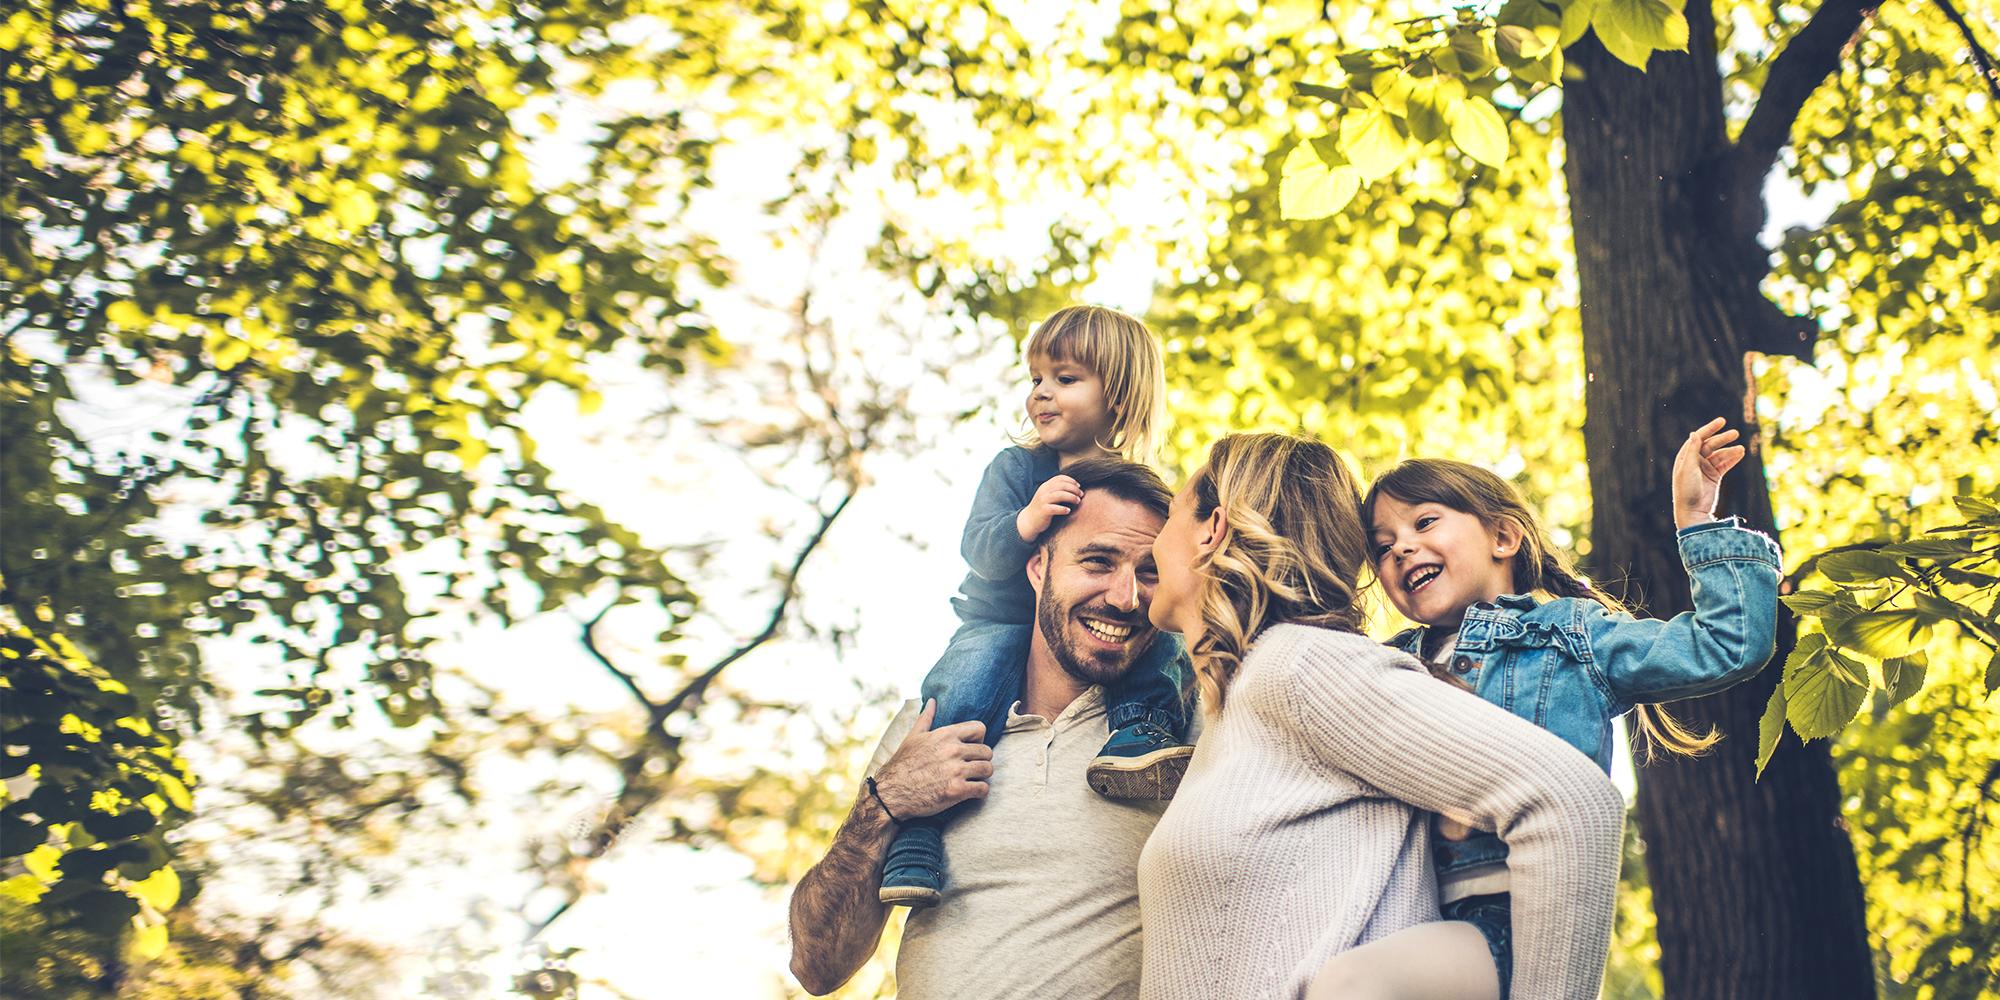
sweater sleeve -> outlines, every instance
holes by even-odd
[[[1508,845],[1515,956],[1512,995],[1517,1000],[1593,1000],[1598,996],[1615,912],[1625,804],[1619,791],[1593,762],[1555,736],[1472,695],[1429,677],[1410,657],[1354,636],[1328,636],[1325,641],[1302,643],[1295,700],[1300,743],[1325,766],[1346,773],[1401,801],[1493,831]]]
[[[1033,455],[1025,449],[1016,447],[1000,451],[986,469],[965,526],[961,551],[972,572],[981,578],[992,581],[1005,581],[1022,573],[1033,551],[1033,545],[1019,538],[1016,519],[1041,484],[1028,482],[1033,478]]]

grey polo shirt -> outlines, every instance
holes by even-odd
[[[944,829],[947,871],[943,903],[910,915],[898,955],[898,995],[906,1000],[1048,997],[1083,998],[1136,998],[1141,960],[1141,933],[1136,871],[1138,856],[1167,802],[1109,800],[1087,787],[1086,769],[1109,735],[1101,688],[1089,688],[1053,720],[1012,712],[997,747],[990,796],[967,807]],[[920,705],[912,700],[896,715],[868,767],[871,775],[887,761],[913,724]]]

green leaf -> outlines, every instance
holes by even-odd
[[[31,874],[21,874],[0,882],[0,897],[28,904],[35,904],[47,891],[47,887],[42,880]]]
[[[1885,555],[1897,558],[1924,559],[1946,561],[1953,561],[1973,554],[1973,546],[1968,540],[1955,538],[1932,538],[1907,541],[1887,546],[1880,550]]]
[[[1656,50],[1685,50],[1688,39],[1688,27],[1685,16],[1662,0],[1599,0],[1589,22],[1602,44],[1617,59],[1643,71],[1652,52]]]
[[[1506,125],[1498,110],[1486,98],[1471,96],[1463,101],[1451,123],[1451,137],[1457,147],[1474,159],[1489,166],[1500,167],[1505,161],[1509,147]]]
[[[1370,84],[1370,90],[1384,108],[1394,115],[1401,116],[1407,114],[1407,99],[1413,85],[1411,76],[1399,68],[1390,68],[1376,75]]]
[[[1341,89],[1313,83],[1299,83],[1295,85],[1301,95],[1327,101],[1338,102],[1343,94]]]
[[[1954,497],[1954,503],[1963,518],[1969,522],[1987,522],[2000,523],[2000,505],[1996,505],[1994,499],[1962,495]]]
[[[1922,649],[1930,641],[1932,616],[1918,609],[1891,608],[1861,613],[1845,620],[1832,629],[1829,636],[1835,644],[1881,659],[1904,657]]]
[[[1775,687],[1759,721],[1759,733],[1755,764],[1756,774],[1759,778],[1775,751],[1776,745],[1782,736],[1786,713],[1785,686],[1781,683]]]
[[[1359,189],[1361,179],[1353,168],[1345,165],[1329,167],[1314,150],[1312,142],[1303,142],[1292,150],[1281,167],[1280,201],[1281,217],[1290,220],[1305,220],[1323,218],[1339,211],[1350,202]]]
[[[173,907],[180,897],[182,886],[180,878],[172,867],[161,867],[147,878],[131,884],[128,889],[131,894],[156,910],[163,912]]]
[[[1363,180],[1372,182],[1393,172],[1408,156],[1410,149],[1396,118],[1378,105],[1344,115],[1339,126],[1339,147]]]
[[[1991,695],[1996,689],[2000,689],[2000,650],[1996,650],[1988,664],[1984,678],[1987,694]]]
[[[1820,558],[1815,568],[1830,580],[1841,583],[1870,583],[1891,578],[1907,578],[1907,574],[1895,559],[1874,550],[1854,550],[1831,553]]]
[[[1490,73],[1499,64],[1492,41],[1480,30],[1470,27],[1454,29],[1447,51],[1439,54],[1440,66],[1446,66],[1447,53],[1457,73],[1468,80],[1476,79]]]
[[[1455,116],[1464,96],[1464,83],[1453,77],[1440,74],[1415,80],[1408,96],[1408,108],[1407,121],[1413,138],[1420,142],[1428,143],[1447,135],[1450,120]]]
[[[1548,34],[1544,35],[1531,28],[1519,25],[1503,25],[1496,29],[1494,39],[1495,49],[1503,61],[1510,65],[1534,61],[1555,48],[1555,43],[1559,35],[1559,29],[1550,29]]]
[[[1552,46],[1549,51],[1539,58],[1511,68],[1516,77],[1529,83],[1556,84],[1562,79],[1565,67],[1564,58],[1561,48]]]
[[[1786,719],[1802,739],[1822,738],[1837,733],[1856,715],[1868,692],[1868,685],[1850,679],[1858,673],[1866,676],[1860,665],[1827,648],[1824,637],[1814,634],[1802,638],[1786,662],[1783,683],[1786,693]]]
[[[1542,27],[1560,27],[1561,13],[1555,6],[1542,0],[1507,0],[1497,13],[1495,19],[1498,24],[1505,26],[1519,26],[1532,29]]]
[[[1796,614],[1804,616],[1812,616],[1837,603],[1840,597],[1833,593],[1807,590],[1783,596],[1779,599]]]
[[[1580,39],[1591,26],[1596,6],[1596,0],[1575,0],[1561,10],[1560,21],[1561,34],[1559,39],[1561,47],[1566,48]]]
[[[131,947],[134,954],[143,959],[155,959],[164,953],[169,942],[169,929],[164,921],[146,924],[136,928],[131,939]]]
[[[106,310],[106,319],[110,322],[129,329],[142,329],[150,323],[149,315],[134,302],[121,300],[113,303]]]
[[[1885,659],[1881,664],[1888,702],[1892,704],[1901,703],[1917,693],[1923,686],[1927,671],[1927,659],[1921,652],[1910,656]]]

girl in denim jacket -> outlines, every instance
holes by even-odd
[[[1363,521],[1371,527],[1373,565],[1390,602],[1416,626],[1389,642],[1421,660],[1436,674],[1560,736],[1610,771],[1615,717],[1636,709],[1637,723],[1652,743],[1680,753],[1699,754],[1720,738],[1714,732],[1692,735],[1655,704],[1717,692],[1754,676],[1774,653],[1780,551],[1769,537],[1713,515],[1722,478],[1746,453],[1719,417],[1690,434],[1673,463],[1672,492],[1679,550],[1691,580],[1693,611],[1665,620],[1632,617],[1621,604],[1579,577],[1553,548],[1519,493],[1505,480],[1477,466],[1442,460],[1408,460],[1379,478],[1364,500]],[[1504,1000],[1511,972],[1507,850],[1499,837],[1439,816],[1431,838],[1445,922],[1410,928],[1334,958],[1315,983],[1314,996]]]
[[[1026,345],[1030,382],[1026,404],[1031,446],[1005,448],[987,467],[964,530],[962,550],[970,569],[953,604],[963,623],[922,683],[921,696],[936,701],[935,726],[979,720],[989,746],[998,740],[1020,691],[1036,608],[1024,570],[1042,534],[1083,499],[1079,482],[1061,471],[1077,461],[1108,456],[1143,462],[1152,456],[1161,424],[1164,399],[1163,367],[1155,337],[1139,319],[1105,307],[1071,306],[1056,312],[1039,326]],[[1192,675],[1182,645],[1176,636],[1159,633],[1126,675],[1106,686],[1110,738],[1087,770],[1090,787],[1112,798],[1170,799],[1194,749],[1185,744],[1184,679]],[[885,857],[878,899],[888,905],[927,906],[940,902],[945,868],[942,826],[950,813],[904,822]],[[1086,626],[1108,648],[1132,641],[1143,621],[1112,621],[1110,611]]]

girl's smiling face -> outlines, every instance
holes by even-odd
[[[1105,397],[1103,383],[1096,373],[1076,362],[1032,356],[1029,360],[1030,392],[1026,402],[1026,414],[1043,444],[1066,456],[1091,456],[1103,450],[1100,442],[1109,438],[1114,414]]]
[[[1497,532],[1471,514],[1434,502],[1408,503],[1383,494],[1376,499],[1373,510],[1371,552],[1374,568],[1392,604],[1408,619],[1433,628],[1456,630],[1467,607],[1481,601],[1492,601],[1513,591],[1513,558],[1520,549],[1520,535],[1504,522]]]

